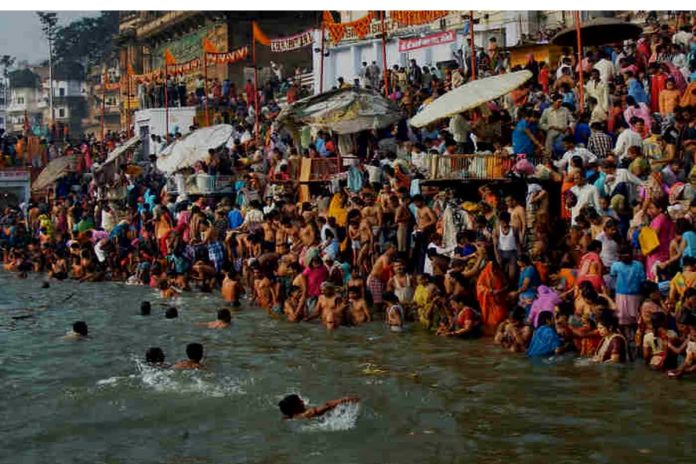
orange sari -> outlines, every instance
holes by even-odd
[[[502,274],[499,270],[495,271],[491,262],[489,262],[482,271],[477,280],[476,290],[476,294],[480,307],[483,327],[486,334],[493,334],[499,324],[507,318],[508,314],[508,310],[504,293],[494,295],[493,291],[505,289],[505,283]]]

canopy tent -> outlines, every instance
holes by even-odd
[[[350,87],[351,88],[336,89],[303,99],[287,107],[280,112],[276,120],[280,127],[285,127],[291,130],[296,130],[301,126],[306,125],[340,134],[351,134],[366,130],[384,128],[399,121],[403,115],[396,104],[375,91],[367,89]]]
[[[99,166],[98,170],[103,169],[111,164],[115,163],[118,158],[125,154],[128,149],[134,148],[137,144],[141,142],[141,138],[139,135],[135,135],[109,153],[107,157],[103,163]]]
[[[158,169],[163,172],[169,174],[173,173],[181,169],[192,166],[196,163],[206,159],[209,149],[216,149],[224,145],[232,138],[234,131],[233,126],[223,124],[197,129],[180,140],[173,143],[164,149],[157,160],[156,164]]]
[[[642,26],[614,18],[598,17],[582,23],[580,28],[581,38],[581,42],[583,46],[598,46],[606,44],[621,42],[625,40],[638,38],[643,31]],[[551,39],[551,43],[560,46],[577,47],[577,30],[575,25],[571,27],[561,30]]]
[[[469,82],[446,93],[435,100],[414,116],[409,122],[412,127],[423,127],[440,119],[450,117],[476,107],[508,93],[526,82],[533,74],[529,71],[525,70],[486,78]]]
[[[50,161],[32,184],[32,191],[40,191],[50,186],[58,180],[74,170],[75,156],[63,156]]]

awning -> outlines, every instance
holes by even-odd
[[[409,122],[412,127],[423,127],[440,119],[450,117],[476,107],[510,92],[526,82],[532,75],[531,71],[524,70],[485,78],[469,82],[446,93],[435,100],[414,116]]]
[[[234,130],[232,125],[221,124],[199,129],[187,135],[180,140],[173,143],[164,149],[158,158],[156,164],[158,169],[163,172],[169,174],[173,173],[181,169],[192,166],[196,163],[207,158],[209,149],[216,149],[226,144],[233,135]]]
[[[32,191],[39,191],[51,186],[58,180],[74,170],[75,156],[63,156],[50,161],[32,184]]]
[[[583,46],[596,46],[621,42],[625,40],[638,38],[643,31],[642,26],[632,23],[613,18],[600,17],[582,23],[580,28],[581,36],[581,41]],[[556,45],[573,47],[577,47],[577,31],[575,26],[560,31],[551,39],[551,43]]]
[[[104,169],[108,165],[115,162],[119,157],[126,153],[126,151],[138,145],[141,141],[141,137],[138,135],[132,137],[109,153],[105,161],[101,165],[98,170]]]
[[[349,87],[351,88],[336,89],[303,99],[287,107],[280,112],[276,120],[280,126],[296,129],[304,125],[332,131],[338,134],[350,134],[359,132],[363,130],[380,129],[386,127],[399,121],[402,117],[401,111],[396,104],[379,93],[369,89]]]

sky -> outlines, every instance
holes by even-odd
[[[8,54],[17,58],[17,62],[27,59],[31,65],[47,58],[48,47],[41,31],[41,26],[38,16],[35,11],[0,11],[0,55]],[[99,15],[99,11],[60,11],[58,12],[59,25],[64,25],[82,17]]]

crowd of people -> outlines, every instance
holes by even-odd
[[[235,110],[224,117],[235,127],[234,144],[211,152],[195,169],[209,174],[225,173],[235,176],[235,194],[220,197],[171,194],[152,152],[150,165],[135,174],[124,168],[110,184],[100,184],[96,176],[64,177],[49,197],[40,197],[23,209],[7,209],[0,220],[5,269],[26,277],[26,272],[46,272],[51,279],[108,280],[155,287],[164,299],[176,299],[183,291],[220,292],[225,303],[238,307],[242,301],[294,323],[318,320],[329,330],[381,321],[390,331],[401,332],[408,326],[419,326],[437,336],[460,338],[489,336],[504,349],[537,357],[572,352],[599,362],[622,363],[641,358],[651,367],[677,377],[696,370],[696,39],[691,21],[680,27],[652,22],[638,41],[593,48],[579,61],[567,50],[557,63],[542,63],[531,57],[525,67],[533,74],[532,80],[503,98],[419,130],[407,125],[407,118],[443,93],[467,81],[462,69],[421,68],[413,59],[408,69],[393,68],[388,75],[388,95],[403,108],[404,119],[390,128],[365,132],[356,138],[359,163],[320,189],[313,187],[310,198],[299,202],[297,181],[288,174],[288,160],[301,157],[330,157],[339,150],[338,140],[325,130],[295,141],[272,125],[277,109],[272,97],[263,104],[257,129],[253,98],[235,99]],[[514,159],[514,180],[479,184],[477,193],[458,188],[433,190],[421,185],[430,167],[429,158],[476,151]],[[493,42],[477,59],[489,73],[513,71]],[[385,85],[371,70],[353,85]],[[126,190],[123,199],[108,199],[107,190],[117,184]],[[178,139],[177,134],[162,134],[162,147]],[[577,76],[582,72],[586,83],[581,102]],[[219,313],[220,326],[229,322],[228,313]]]

